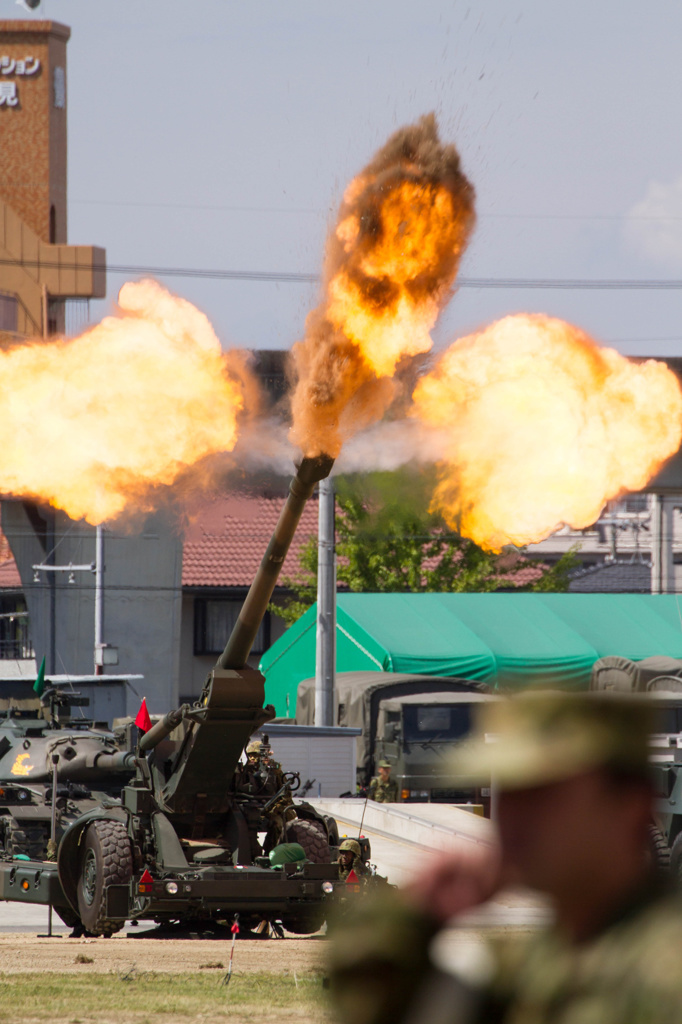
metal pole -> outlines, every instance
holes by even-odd
[[[655,594],[670,593],[674,592],[673,537],[673,520],[674,500],[664,495],[652,495],[651,539],[652,547],[652,561],[651,592]]]
[[[51,855],[56,860],[56,821],[57,799],[58,765],[59,756],[53,753],[52,758],[52,786],[51,809]],[[48,913],[48,937],[52,937],[52,918],[53,910],[52,905],[50,902]]]
[[[103,675],[103,667],[100,663],[103,643],[103,592],[104,550],[103,527],[99,524],[96,528],[95,571],[95,612],[94,635],[94,675]]]
[[[315,724],[319,726],[333,726],[335,722],[334,691],[335,687],[336,647],[336,566],[335,543],[335,500],[333,484],[330,478],[320,481],[319,491],[318,570],[315,699]]]

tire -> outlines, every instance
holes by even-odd
[[[680,832],[674,840],[670,853],[670,873],[674,885],[682,887],[682,832]]]
[[[46,859],[47,854],[48,826],[23,824],[10,819],[7,851],[13,856],[20,855],[28,856],[30,860],[42,861]]]
[[[338,825],[335,819],[331,816],[325,816],[325,820],[327,827],[330,846],[339,846],[339,836]]]
[[[671,862],[672,852],[661,830],[654,824],[649,825],[650,849],[653,864],[656,870],[660,874],[667,874],[671,868]]]
[[[301,913],[290,918],[282,918],[281,924],[286,931],[295,934],[313,934],[321,929],[325,921],[325,915],[323,911],[317,909]]]
[[[131,845],[125,825],[116,820],[96,820],[90,824],[85,834],[77,890],[77,898],[80,918],[86,930],[95,935],[109,936],[123,927],[124,922],[106,919],[105,887],[111,884],[126,884],[132,876],[133,866]]]
[[[287,842],[299,843],[305,852],[307,859],[314,863],[331,863],[331,850],[323,826],[311,821],[303,819],[295,819],[287,825],[285,836]]]

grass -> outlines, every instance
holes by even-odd
[[[221,985],[224,971],[178,974],[133,971],[129,972],[84,975],[0,973],[0,1021],[4,1024],[25,1024],[49,1021],[53,1024],[169,1024],[186,1024],[191,1020],[200,1020],[205,1024],[230,1018],[232,1024],[242,1021],[288,1021],[305,1024],[324,1021],[327,1017],[321,974],[265,973],[234,974],[228,986]]]

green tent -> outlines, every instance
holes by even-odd
[[[682,613],[676,595],[495,593],[475,594],[339,594],[337,605],[337,672],[365,670],[452,676],[486,681],[503,690],[530,685],[551,685],[574,688],[587,688],[593,663],[602,656],[617,655],[636,661],[658,654],[682,659]],[[263,656],[260,667],[266,678],[266,700],[275,705],[278,715],[294,717],[298,682],[315,674],[315,632],[317,609],[313,605]]]

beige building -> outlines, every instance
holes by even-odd
[[[67,245],[67,71],[66,46],[71,29],[53,21],[0,20],[0,343],[8,345],[23,337],[62,333],[65,328],[65,302],[69,299],[103,298],[106,293],[105,251],[96,245]]]

